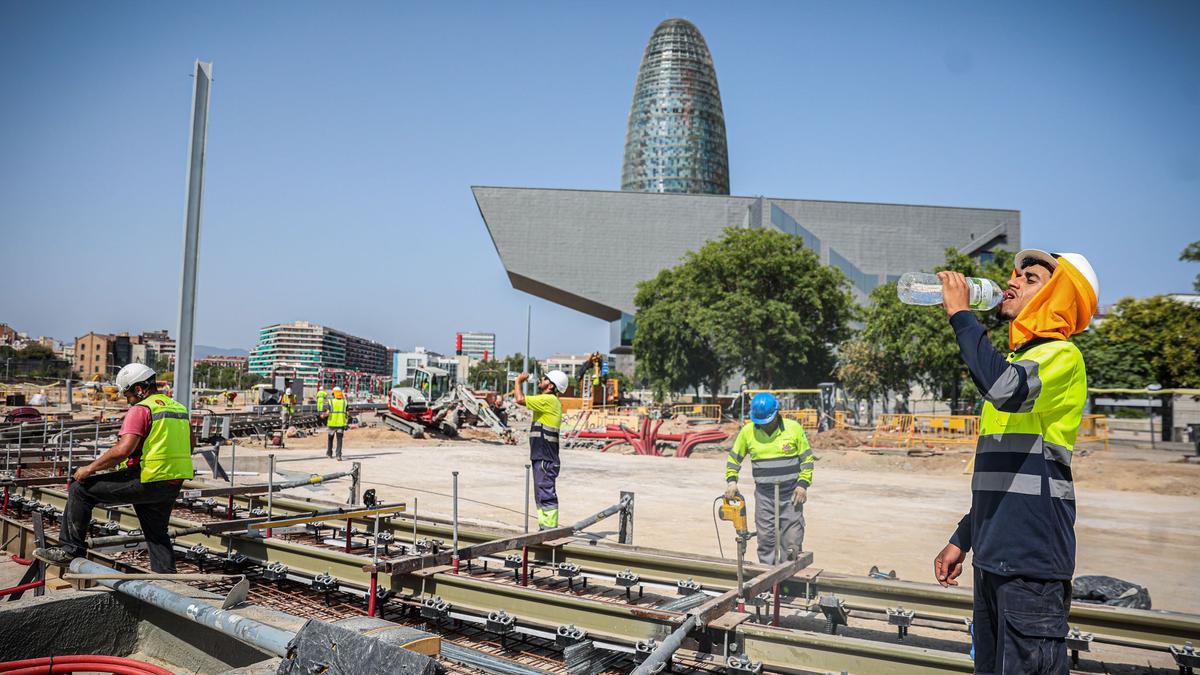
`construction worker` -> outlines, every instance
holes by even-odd
[[[117,373],[116,386],[131,407],[124,418],[116,444],[90,463],[74,471],[62,519],[59,547],[35,549],[34,555],[48,564],[66,565],[72,558],[85,555],[93,507],[99,505],[132,504],[147,542],[151,569],[158,573],[175,573],[176,566],[168,526],[172,508],[184,480],[194,477],[191,453],[194,444],[188,411],[183,405],[158,392],[155,372],[146,365],[134,363],[124,367]],[[98,473],[117,466],[117,471]]]
[[[777,564],[793,558],[802,551],[805,527],[803,508],[813,477],[814,458],[802,425],[795,420],[783,418],[779,413],[780,406],[776,396],[767,392],[760,392],[753,397],[750,408],[750,421],[740,431],[727,457],[725,498],[729,501],[739,494],[737,483],[742,461],[749,454],[755,486],[755,526],[757,530],[759,561],[764,564]],[[775,527],[776,517],[779,523],[779,533]],[[777,539],[780,557],[776,557]]]
[[[281,413],[281,420],[282,426],[286,428],[290,422],[294,408],[295,398],[290,388],[286,388],[280,399]]]
[[[556,488],[556,480],[560,472],[559,433],[562,421],[562,407],[559,396],[566,392],[569,385],[569,377],[560,370],[551,370],[539,379],[537,387],[539,394],[525,396],[521,385],[530,378],[529,373],[521,373],[516,377],[515,402],[528,408],[532,413],[532,423],[529,436],[531,462],[535,487],[535,499],[539,529],[550,529],[558,526],[559,506]]]
[[[319,416],[325,408],[325,401],[327,397],[327,393],[320,385],[315,395],[316,410]]]
[[[336,435],[336,460],[342,461],[343,436],[348,423],[347,402],[341,387],[335,386],[332,390],[332,396],[325,400],[325,405],[321,417],[326,419],[327,429],[327,457],[334,457],[334,439]]]
[[[1098,278],[1087,259],[1076,253],[1052,254],[1032,248],[1019,252],[998,313],[1009,322],[1009,354],[996,351],[969,306],[969,288],[962,274],[942,271],[943,305],[956,334],[959,349],[977,389],[985,394],[974,466],[971,508],[934,561],[935,577],[943,586],[956,585],[968,551],[973,551],[975,673],[1068,673],[1069,665],[1066,641],[1076,543],[1074,524],[1076,513],[1071,466],[1072,452],[1087,395],[1085,364],[1079,350],[1068,338],[1086,328],[1098,305]]]

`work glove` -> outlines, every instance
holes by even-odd
[[[729,481],[724,494],[724,499],[729,502],[739,495],[738,486],[736,481]]]
[[[793,494],[793,504],[797,506],[802,505],[807,501],[807,489],[802,486],[797,486]]]

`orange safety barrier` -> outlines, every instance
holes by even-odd
[[[798,421],[806,431],[815,431],[818,425],[819,417],[817,410],[809,408],[804,409],[788,409],[780,410],[780,416]]]
[[[1078,434],[1076,440],[1076,445],[1091,442],[1103,442],[1105,450],[1109,450],[1109,430],[1108,419],[1106,416],[1097,414],[1089,414],[1082,417]]]
[[[819,414],[816,409],[808,408],[803,409],[785,409],[780,411],[780,415],[784,417],[793,419],[801,423],[806,432],[816,432],[819,422]],[[846,425],[846,412],[838,410],[834,414],[834,428],[844,428]]]
[[[912,444],[914,425],[914,416],[910,414],[885,413],[877,416],[876,425],[871,438],[871,447],[879,447],[882,443],[899,447],[908,447]]]
[[[676,404],[671,407],[671,415],[684,415],[690,419],[717,422],[721,421],[721,406],[714,404]]]
[[[980,418],[976,416],[960,415],[913,415],[913,442],[932,444],[952,444],[975,445],[978,439]]]

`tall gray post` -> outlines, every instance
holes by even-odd
[[[174,376],[174,398],[188,409],[192,408],[191,396],[193,363],[195,305],[204,165],[206,146],[210,93],[212,78],[212,64],[196,60],[194,67],[194,85],[191,121],[181,280],[181,301]]]
[[[526,347],[524,357],[523,372],[529,372],[530,353],[530,340],[531,318],[531,305],[527,305],[527,320]],[[528,386],[527,381],[522,384],[522,393],[528,393]]]

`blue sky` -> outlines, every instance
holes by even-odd
[[[32,333],[67,338],[90,331],[176,329],[191,66],[196,57],[215,63],[196,319],[198,343],[249,349],[262,325],[305,318],[405,348],[418,344],[449,352],[455,330],[495,331],[502,354],[524,349],[525,306],[533,304],[534,354],[607,348],[608,324],[511,289],[469,191],[470,184],[618,189],[627,112],[641,53],[656,23],[672,15],[688,18],[701,29],[714,55],[727,124],[733,194],[1020,209],[1024,245],[1086,252],[1102,279],[1101,300],[1189,290],[1197,267],[1176,261],[1180,250],[1200,234],[1200,5],[1194,2],[924,3],[288,3],[6,2],[0,3],[0,267],[3,271],[0,320]]]

